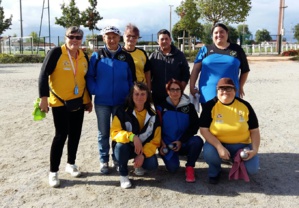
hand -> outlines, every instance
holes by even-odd
[[[181,141],[176,141],[171,143],[175,144],[175,148],[174,146],[173,151],[178,152],[181,148],[182,144]]]
[[[85,107],[85,111],[88,111],[90,113],[92,110],[93,106],[92,102],[90,102],[86,104]]]
[[[218,153],[220,158],[225,160],[229,160],[230,158],[230,154],[228,150],[223,146],[221,144],[221,147],[217,148]]]
[[[165,156],[165,153],[163,151],[164,148],[167,148],[164,142],[163,141],[159,150],[159,152],[161,156]]]
[[[242,88],[239,89],[239,94],[240,98],[243,98],[245,95],[244,89]]]
[[[143,148],[142,143],[140,139],[137,135],[134,135],[133,140],[135,149],[135,153],[138,155],[142,154],[143,152]]]
[[[248,155],[248,157],[243,159],[241,159],[245,161],[249,160],[254,157],[257,153],[257,151],[255,150],[247,150],[246,152]]]
[[[195,94],[200,92],[199,91],[198,89],[193,87],[194,88],[190,87],[190,92],[195,98]]]
[[[141,154],[137,155],[134,159],[134,168],[138,168],[142,166],[145,158],[143,154]]]
[[[39,107],[42,112],[48,113],[49,109],[48,104],[48,98],[46,97],[42,97],[40,103],[39,102]]]

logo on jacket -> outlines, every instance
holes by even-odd
[[[237,57],[237,52],[235,51],[230,51],[230,56]]]
[[[244,116],[244,112],[240,110],[238,114],[239,114],[239,120],[240,122],[244,122],[245,120],[243,114]]]
[[[189,109],[190,111],[189,106],[184,106],[186,107],[182,107],[181,112],[185,113],[189,113]]]
[[[118,60],[125,61],[126,60],[126,56],[123,54],[119,54],[117,58]]]
[[[223,123],[223,119],[221,118],[223,118],[222,114],[217,114],[216,117],[215,123]]]

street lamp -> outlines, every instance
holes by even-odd
[[[279,14],[278,29],[277,47],[278,54],[280,54],[281,50],[280,50],[281,48],[282,38],[284,35],[284,9],[288,7],[286,6],[285,5],[285,0],[280,0]]]
[[[169,5],[170,9],[170,20],[169,31],[171,35],[171,39],[172,37],[172,31],[171,26],[172,28],[172,21],[171,23],[172,17],[172,9],[173,5]]]
[[[23,22],[22,17],[22,1],[20,0],[20,23],[21,33],[20,48],[20,53],[24,52],[23,51],[23,29],[22,20]]]

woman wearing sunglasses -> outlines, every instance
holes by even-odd
[[[157,108],[162,120],[161,124],[162,128],[162,143],[159,151],[165,164],[167,170],[172,173],[176,172],[180,166],[179,155],[183,155],[187,156],[187,160],[185,172],[186,178],[186,182],[195,182],[195,175],[194,170],[195,164],[200,154],[203,144],[203,140],[197,135],[196,135],[199,128],[199,119],[194,106],[186,95],[183,94],[183,87],[182,82],[172,79],[166,84],[166,89],[168,96],[165,102],[159,106]]]
[[[220,178],[221,170],[221,164],[223,160],[232,160],[240,149],[249,148],[246,152],[248,156],[244,159],[243,159],[246,170],[249,175],[257,173],[259,166],[259,159],[257,155],[260,143],[260,137],[258,120],[254,111],[250,104],[240,98],[236,97],[237,90],[233,80],[229,78],[221,78],[218,82],[216,89],[217,95],[215,98],[202,105],[203,106],[200,118],[200,132],[206,141],[203,148],[204,158],[209,166],[208,173],[209,179],[209,183],[213,184],[217,184]]]
[[[50,154],[50,162],[49,185],[52,187],[57,187],[60,185],[60,181],[58,177],[58,172],[64,145],[68,138],[67,149],[67,163],[65,171],[75,177],[79,177],[81,173],[75,163],[78,146],[80,138],[84,115],[85,110],[91,113],[92,107],[91,98],[87,90],[85,78],[88,68],[88,58],[79,47],[82,45],[83,32],[79,27],[73,26],[67,29],[65,35],[65,44],[60,47],[56,47],[49,51],[43,63],[39,78],[39,95],[41,99],[40,106],[41,111],[48,113],[49,109],[49,105],[52,109],[53,118],[55,129],[55,135],[53,139]],[[71,100],[77,98],[80,100],[79,107],[73,111],[69,111],[65,105],[65,101]]]

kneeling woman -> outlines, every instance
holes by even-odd
[[[192,104],[187,96],[183,94],[183,88],[181,82],[173,79],[168,82],[166,86],[166,90],[169,96],[167,97],[165,102],[160,106],[158,108],[160,114],[161,112],[162,124],[162,144],[160,149],[160,153],[168,171],[172,172],[176,172],[180,166],[179,155],[187,155],[186,172],[186,182],[195,182],[195,178],[194,171],[195,163],[199,156],[203,145],[203,141],[200,137],[196,135],[199,128],[199,119],[197,113],[193,104]]]
[[[213,99],[204,104],[202,110],[200,118],[200,132],[206,141],[203,148],[204,150],[204,158],[209,166],[208,173],[209,179],[209,183],[214,184],[218,183],[220,177],[222,160],[229,160],[235,157],[236,153],[241,149],[248,148],[252,150],[247,151],[248,157],[243,160],[248,174],[254,174],[258,172],[259,164],[258,151],[260,143],[260,137],[258,119],[253,109],[249,103],[237,97],[236,96],[236,88],[234,82],[229,78],[221,78],[218,82],[216,90],[217,90],[217,96]]]
[[[127,188],[131,187],[131,183],[128,177],[128,160],[134,158],[135,175],[143,175],[145,170],[152,170],[157,169],[158,165],[157,157],[155,153],[161,142],[161,129],[159,119],[156,114],[155,110],[151,107],[152,105],[150,92],[147,86],[143,83],[137,82],[133,86],[127,99],[126,104],[118,109],[113,119],[112,126],[110,131],[112,140],[116,143],[114,147],[114,154],[119,163],[120,183],[122,188]]]

